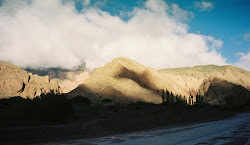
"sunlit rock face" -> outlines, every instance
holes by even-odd
[[[49,76],[42,76],[34,75],[16,66],[9,63],[4,63],[0,62],[0,98],[7,98],[16,96],[20,96],[26,98],[33,98],[39,96],[43,93],[45,94],[51,92],[55,93],[56,94],[60,94],[61,90],[58,81],[53,79],[50,79]]]
[[[115,58],[113,61],[100,68],[96,69],[82,84],[68,94],[70,98],[78,95],[87,96],[94,100],[100,100],[107,98],[115,101],[116,102],[135,102],[139,101],[155,103],[158,104],[162,102],[161,95],[162,97],[162,90],[167,90],[172,93],[186,98],[193,97],[193,101],[196,102],[196,95],[198,94],[204,96],[204,100],[211,104],[220,105],[226,104],[231,96],[237,96],[237,94],[242,95],[240,103],[242,105],[249,100],[250,82],[250,72],[233,66],[218,66],[212,65],[202,66],[198,66],[187,68],[166,69],[157,71],[129,59],[125,58]],[[236,86],[240,86],[241,93],[236,89],[232,90],[232,88],[239,88]],[[186,101],[190,104],[189,100]],[[231,87],[224,87],[229,86]]]

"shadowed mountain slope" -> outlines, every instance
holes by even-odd
[[[200,90],[203,90],[200,92],[205,92],[204,97],[205,101],[211,103],[209,104],[221,105],[240,106],[246,105],[250,105],[250,91],[248,90],[244,87],[243,86],[228,82],[228,81],[220,79],[215,77],[216,78],[206,80],[203,85],[200,86]],[[207,91],[204,91],[205,86],[210,86],[206,89],[205,90]]]

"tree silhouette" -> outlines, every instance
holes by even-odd
[[[170,103],[174,103],[174,96],[172,92],[171,91],[170,98]]]
[[[167,103],[170,103],[170,95],[168,90],[166,88],[166,97]]]
[[[166,97],[164,89],[162,91],[162,101],[163,103],[166,102]]]

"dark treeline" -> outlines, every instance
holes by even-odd
[[[163,104],[178,104],[193,105],[203,105],[207,104],[204,100],[202,96],[198,94],[195,97],[196,97],[196,101],[194,98],[194,96],[191,95],[190,97],[186,97],[186,96],[183,97],[179,95],[174,95],[171,91],[170,93],[167,89],[166,91],[162,90],[162,100]]]
[[[79,111],[79,108],[84,108],[85,111],[95,114],[97,109],[99,109],[98,105],[91,106],[91,101],[86,97],[81,96],[77,96],[69,100],[65,94],[60,94],[62,95],[52,93],[48,93],[47,95],[43,94],[39,97],[38,97],[31,99],[27,98],[23,98],[19,96],[15,97],[0,99],[0,120],[7,120],[5,121],[13,120],[11,121],[23,120],[47,122],[51,122],[64,123],[71,120],[76,118],[75,112]],[[107,99],[103,99],[105,100],[102,100],[102,104],[112,103],[112,100]]]
[[[34,120],[54,122],[62,122],[66,120],[71,117],[74,111],[73,106],[71,102],[66,96],[67,95],[56,95],[52,93],[50,93],[45,95],[43,94],[39,97],[32,99],[27,98],[27,99],[20,97],[13,97],[6,99],[0,99],[0,116],[1,120]]]
[[[163,104],[155,104],[140,102],[129,104],[120,104],[109,99],[100,100],[99,104],[97,103],[93,103],[86,97],[81,96],[77,96],[72,99],[68,99],[65,94],[58,95],[51,93],[43,94],[39,97],[33,99],[18,97],[13,97],[6,99],[0,99],[0,121],[14,121],[21,120],[32,121],[51,122],[64,123],[73,119],[77,119],[78,114],[94,115],[98,115],[104,112],[109,112],[110,110],[114,112],[118,112],[122,109],[141,110],[150,108],[157,109],[163,108],[169,106],[170,108],[176,106],[182,106],[183,110],[197,108],[202,109],[200,108],[212,106],[205,102],[202,96],[197,94],[194,101],[194,97],[183,97],[179,95],[175,95],[171,92],[162,90],[162,96]],[[220,108],[222,106],[214,106]]]

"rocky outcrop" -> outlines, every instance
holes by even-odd
[[[57,81],[53,79],[51,79],[47,76],[43,76],[43,77],[37,75],[33,75],[24,70],[23,70],[16,66],[9,63],[4,63],[0,62],[0,98],[7,98],[15,96],[20,96],[26,98],[33,98],[39,96],[43,93],[45,94],[51,92],[55,93],[56,94],[61,93],[61,90],[59,85]]]

